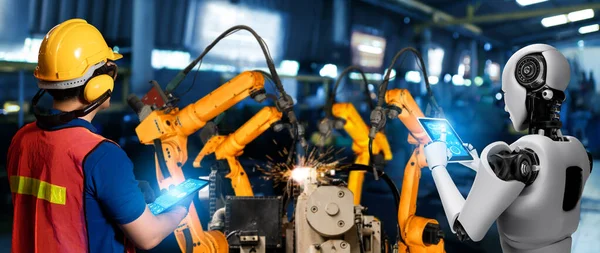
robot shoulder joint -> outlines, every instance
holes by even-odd
[[[526,185],[532,184],[537,176],[538,172],[539,159],[533,150],[526,148],[521,149],[516,149],[512,151],[503,150],[497,153],[491,154],[488,155],[488,163],[498,178],[504,181],[510,181],[515,180],[523,183]]]

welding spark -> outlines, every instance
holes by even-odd
[[[264,168],[256,165],[257,170],[263,173],[263,178],[266,180],[272,180],[276,188],[280,183],[285,183],[287,189],[291,189],[295,185],[297,185],[307,177],[310,172],[310,168],[315,168],[319,177],[323,177],[331,175],[335,175],[335,171],[345,169],[346,166],[340,166],[340,162],[344,160],[345,158],[335,160],[335,155],[340,153],[341,151],[337,151],[332,147],[330,147],[323,152],[319,153],[317,149],[313,148],[307,155],[299,158],[297,165],[290,165],[284,162],[276,163],[271,157],[266,156],[268,160]],[[278,153],[281,157],[285,158],[289,151],[284,148],[282,153],[280,150]]]

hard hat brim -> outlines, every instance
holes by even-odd
[[[111,52],[112,54],[107,57],[108,60],[115,61],[120,59],[123,58],[123,55],[118,53],[112,52],[112,49]]]

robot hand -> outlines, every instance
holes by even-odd
[[[480,160],[479,157],[477,150],[470,144],[468,143],[464,143],[464,147],[467,149],[474,159],[473,161],[462,162],[458,162],[462,165],[471,169],[476,172],[478,168]]]
[[[449,159],[452,157],[452,154],[447,147],[446,142],[446,137],[447,133],[445,127],[442,127],[439,140],[434,141],[430,143],[424,147],[424,151],[428,166],[432,171],[436,166],[441,166],[446,167]]]

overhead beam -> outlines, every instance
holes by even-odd
[[[526,11],[521,11],[517,12],[496,14],[475,16],[469,17],[459,18],[451,20],[435,19],[431,22],[419,25],[421,28],[433,26],[442,26],[455,25],[474,24],[496,22],[510,21],[530,18],[542,16],[549,16],[569,13],[570,12],[586,9],[600,9],[600,3],[592,3],[590,4],[584,4],[573,6],[562,7],[546,9]],[[400,1],[410,1],[408,0],[397,0]]]
[[[419,10],[431,16],[434,22],[453,22],[457,20],[456,18],[449,14],[421,2],[413,0],[393,0],[396,2],[405,6],[415,9]],[[469,22],[465,22],[460,24],[467,30],[473,33],[478,34],[482,34],[482,29],[474,25]],[[421,30],[419,26],[417,26],[417,30]]]
[[[423,10],[418,11],[413,11],[414,7],[410,8],[407,6],[399,4],[396,0],[387,1],[377,0],[362,0],[362,1],[378,7],[384,8],[410,18],[416,21],[425,22],[433,17],[431,16],[427,17],[421,13]],[[462,26],[454,26],[450,27],[444,27],[445,30],[452,32],[456,32],[462,36],[474,39],[491,43],[497,46],[503,46],[504,42],[499,41],[492,38],[488,37],[481,33],[481,28],[480,30],[477,26],[474,32]],[[436,10],[430,6],[428,10]]]

